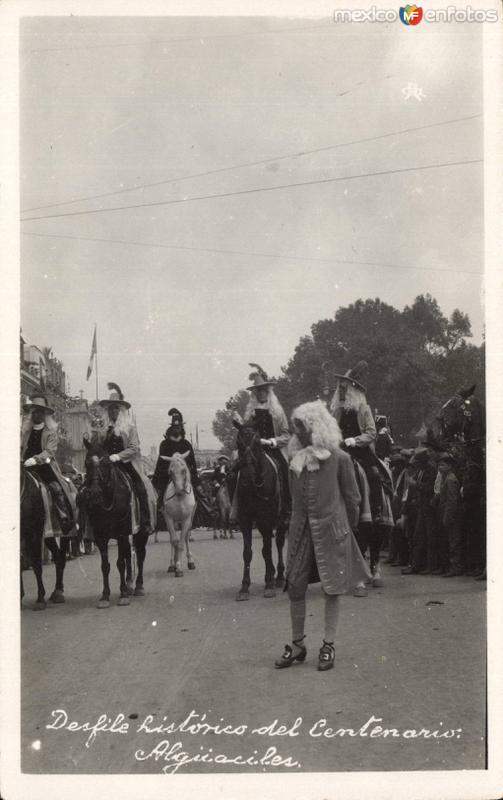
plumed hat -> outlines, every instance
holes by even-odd
[[[454,464],[456,463],[456,459],[454,455],[452,453],[445,451],[440,454],[438,458],[438,463],[442,462]]]
[[[29,397],[29,402],[23,406],[23,411],[27,413],[34,409],[41,410],[45,411],[48,414],[54,414],[54,409],[50,408],[47,399],[44,395],[39,394],[37,395],[33,395]]]
[[[460,389],[457,393],[463,400],[465,400],[473,394],[475,390],[476,386],[476,384],[474,384],[469,387]]]
[[[172,426],[175,422],[179,422],[182,426],[184,424],[183,417],[182,413],[176,408],[174,407],[169,410],[168,414],[171,418],[171,424]]]
[[[116,383],[111,382],[107,383],[107,387],[111,392],[110,396],[108,400],[100,400],[99,405],[103,407],[108,407],[111,405],[120,405],[127,409],[131,407],[130,403],[124,400],[124,396],[119,386]]]
[[[266,372],[261,368],[259,364],[249,362],[249,365],[255,370],[249,374],[249,380],[253,380],[253,385],[246,388],[250,391],[251,390],[269,386],[275,385],[276,381],[269,379]]]
[[[341,380],[345,381],[365,393],[367,388],[360,382],[366,375],[368,368],[368,363],[361,359],[354,368],[347,370],[345,374],[334,373],[333,377],[340,381]]]

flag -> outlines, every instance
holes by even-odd
[[[39,358],[39,378],[40,386],[42,393],[46,394],[46,387],[44,374],[45,372],[45,366],[43,361],[42,358]]]
[[[199,450],[199,435],[198,426],[196,423],[196,450]]]
[[[95,325],[93,338],[91,351],[88,368],[87,369],[87,373],[86,380],[90,380],[89,379],[92,373],[94,359],[97,353],[96,329],[96,325]]]

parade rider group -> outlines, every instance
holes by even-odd
[[[336,374],[337,382],[329,410],[321,400],[301,405],[292,414],[293,437],[290,432],[286,415],[273,389],[275,383],[258,364],[252,364],[250,399],[244,415],[244,423],[256,427],[264,450],[277,465],[282,497],[281,514],[284,520],[291,517],[286,577],[290,602],[292,642],[275,663],[276,668],[285,668],[307,657],[304,644],[305,598],[308,582],[321,582],[325,598],[325,634],[318,660],[318,669],[325,670],[333,666],[335,653],[334,640],[339,608],[338,597],[351,591],[356,582],[369,578],[368,569],[355,541],[360,495],[350,455],[360,463],[368,479],[371,505],[376,516],[381,512],[380,478],[374,450],[376,430],[372,414],[365,400],[365,388],[361,382],[364,362],[344,374]],[[109,383],[110,398],[100,401],[104,427],[97,433],[111,461],[128,475],[139,501],[142,531],[150,534],[155,528],[157,502],[163,495],[169,479],[169,460],[176,452],[185,455],[194,488],[198,493],[199,481],[193,449],[185,434],[182,412],[173,407],[167,414],[172,419],[161,443],[152,484],[143,471],[138,433],[129,415],[130,406],[117,384]],[[22,432],[22,462],[48,488],[63,531],[74,525],[68,488],[55,459],[58,440],[54,411],[42,395],[36,395],[25,405]],[[228,469],[223,456],[217,469],[220,475]]]

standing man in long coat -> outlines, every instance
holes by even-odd
[[[351,592],[355,585],[369,578],[369,572],[352,532],[358,522],[360,495],[350,457],[340,449],[342,438],[339,426],[320,400],[299,406],[293,413],[292,417],[295,433],[289,446],[292,510],[289,532],[286,574],[291,616],[292,644],[286,645],[284,653],[275,663],[276,668],[290,667],[295,661],[304,661],[307,652],[303,643],[306,614],[306,593],[309,583],[321,582],[325,600],[325,616],[324,639],[319,652],[318,669],[324,671],[333,667],[335,655],[335,635],[339,612],[339,596]]]

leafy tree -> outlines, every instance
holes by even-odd
[[[241,390],[227,401],[225,409],[218,410],[212,423],[212,427],[213,433],[223,445],[223,452],[229,456],[236,447],[236,430],[232,423],[233,421],[233,412],[234,408],[242,417],[247,406],[249,398],[248,391]]]

